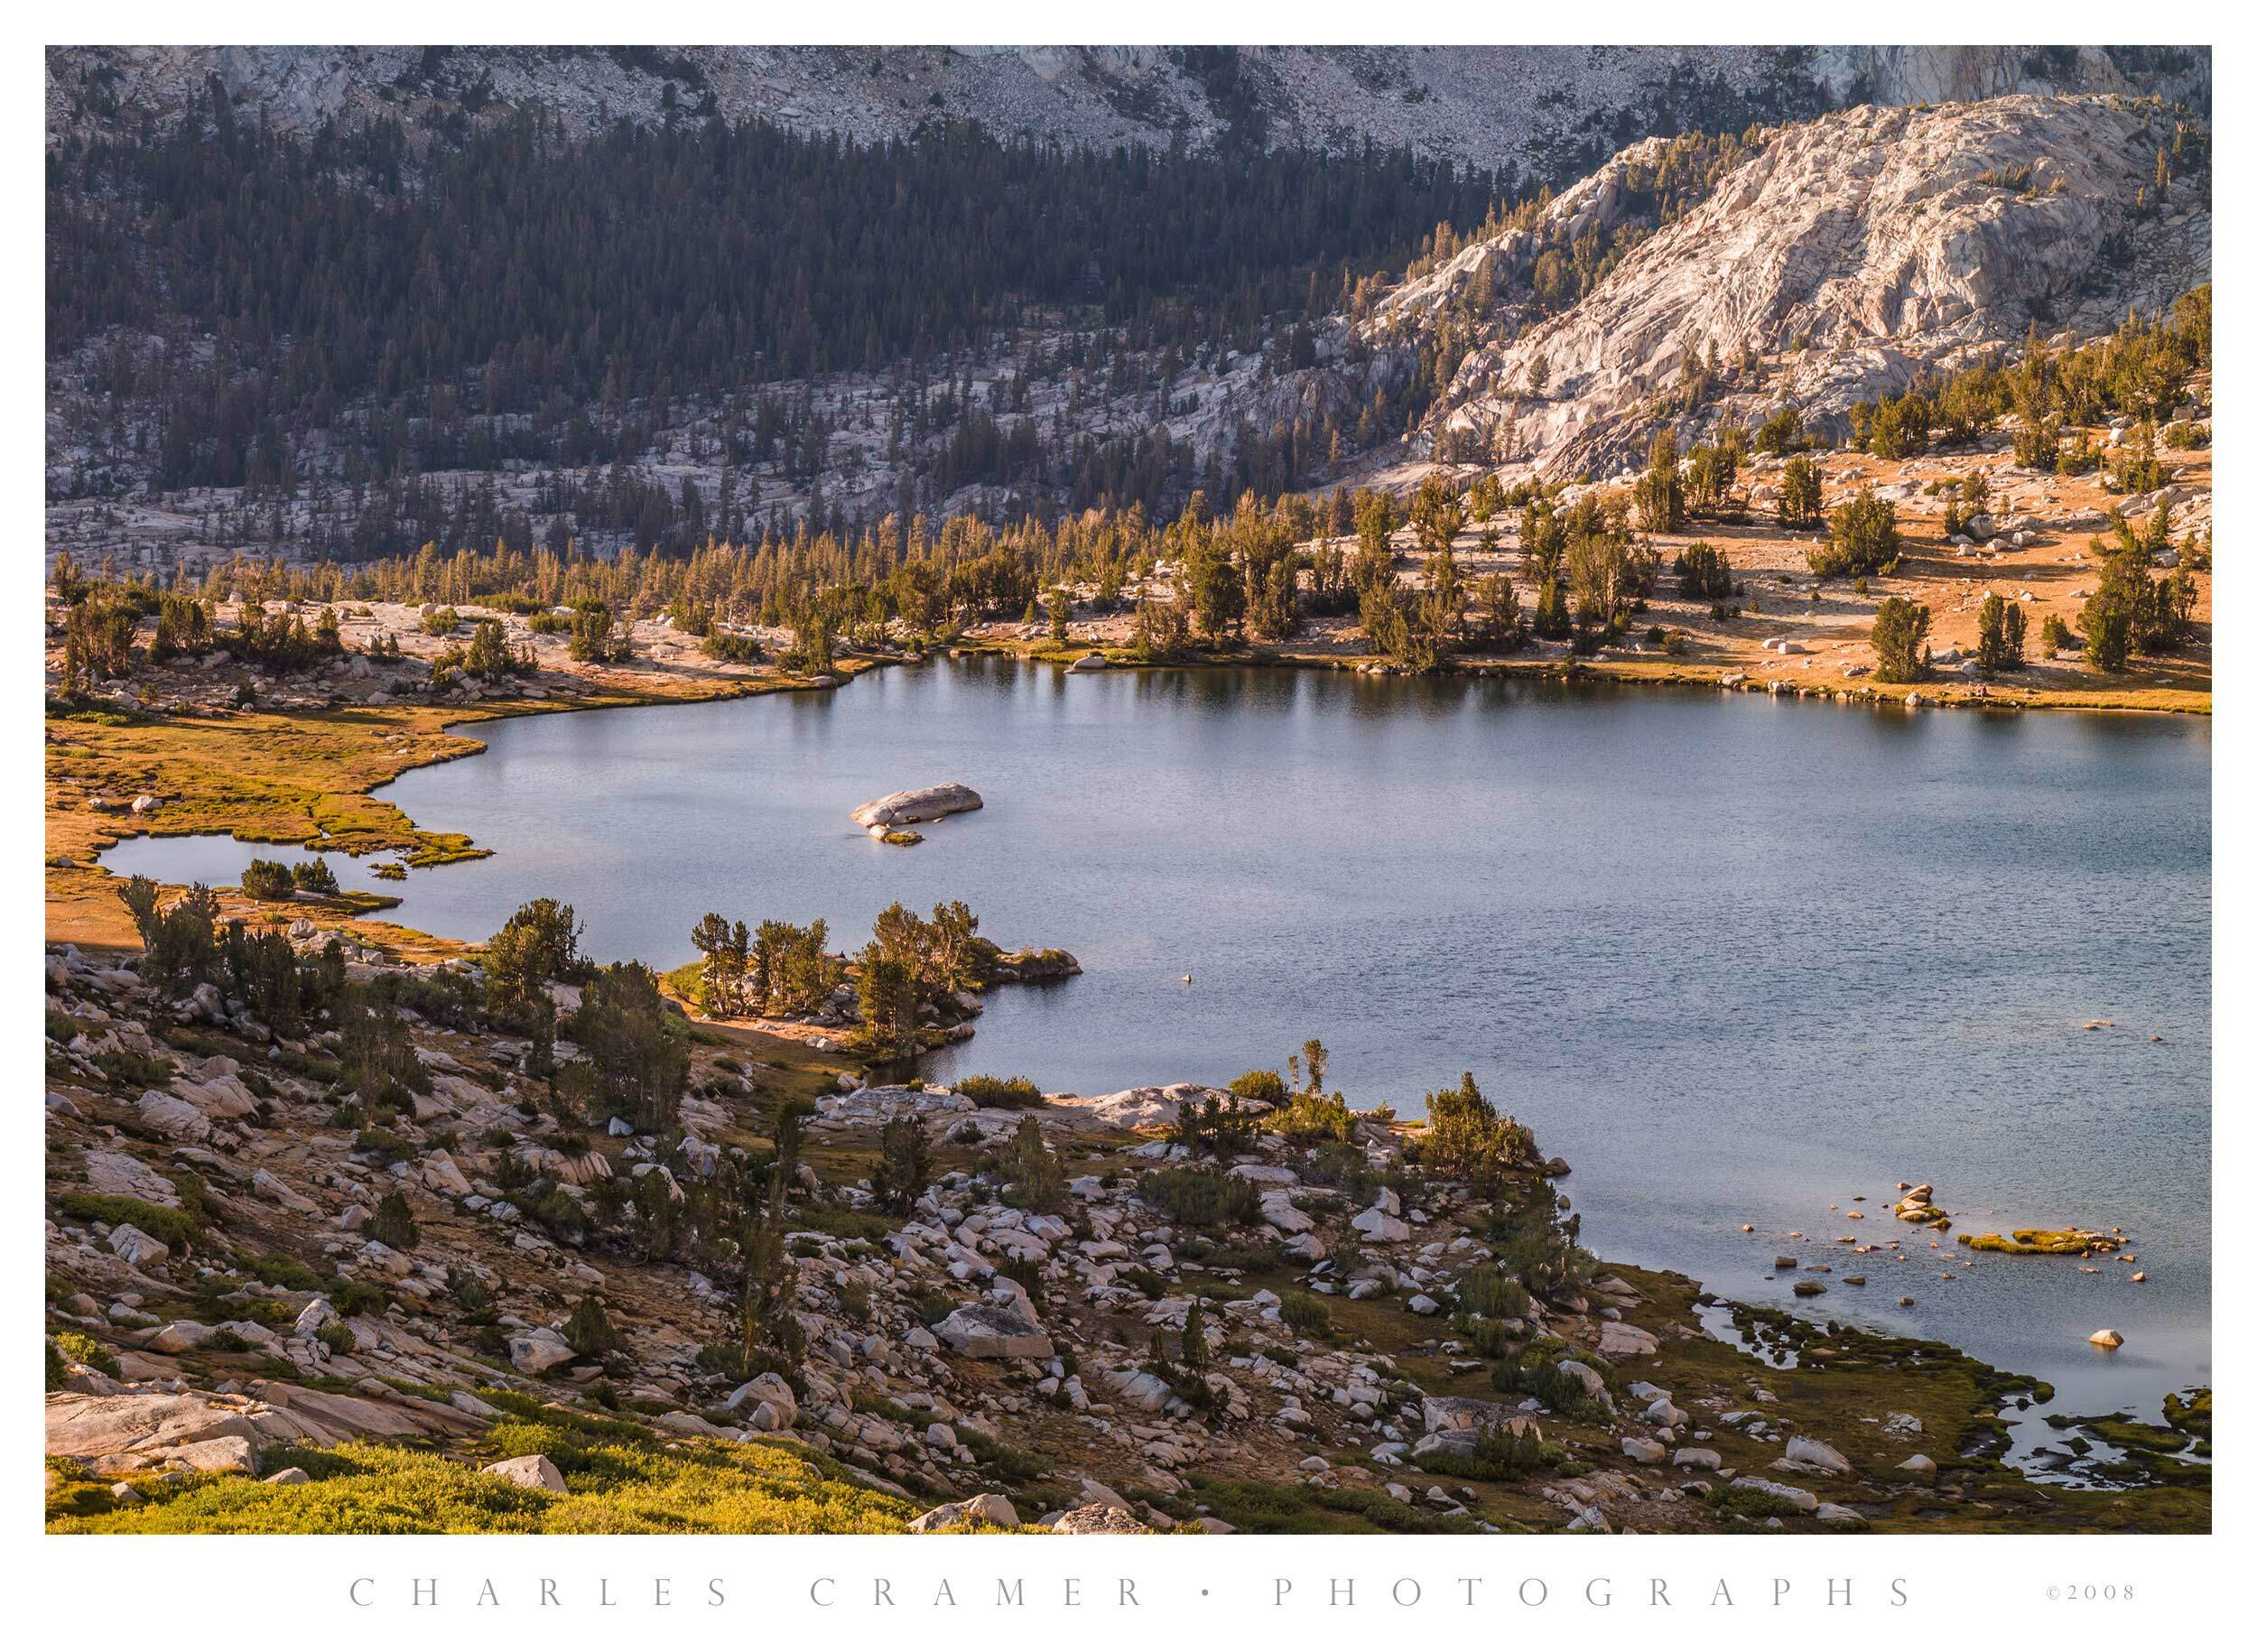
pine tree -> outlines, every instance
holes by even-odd
[[[369,1238],[395,1249],[412,1249],[417,1245],[420,1235],[410,1207],[404,1194],[396,1189],[383,1196],[364,1223],[363,1231]]]
[[[1057,1213],[1065,1207],[1065,1176],[1058,1156],[1050,1149],[1036,1119],[1030,1116],[1021,1118],[1011,1141],[1007,1159],[1010,1179],[1006,1190],[1007,1198],[1017,1208],[1043,1213]]]
[[[1194,1294],[1187,1308],[1182,1337],[1182,1366],[1194,1375],[1203,1372],[1211,1360],[1207,1342],[1203,1306],[1201,1298]]]
[[[582,1296],[567,1321],[562,1332],[565,1341],[574,1352],[585,1359],[599,1359],[618,1346],[618,1339],[600,1298],[590,1293]]]
[[[915,1117],[906,1115],[888,1121],[881,1128],[878,1164],[872,1176],[872,1193],[880,1207],[896,1215],[907,1216],[932,1182],[930,1149],[921,1127]]]
[[[1810,525],[1819,521],[1822,511],[1822,487],[1819,470],[1815,461],[1799,455],[1789,459],[1783,469],[1778,497],[1778,515],[1782,525],[1799,527]]]
[[[1649,453],[1649,468],[1635,485],[1634,495],[1643,525],[1649,533],[1673,533],[1683,524],[1686,509],[1685,486],[1679,473],[1676,444],[1673,434],[1666,429],[1656,434]]]
[[[1927,673],[1927,661],[1923,645],[1931,620],[1928,608],[1900,598],[1883,598],[1877,608],[1870,638],[1878,656],[1873,676],[1883,682],[1910,682],[1922,680]]]

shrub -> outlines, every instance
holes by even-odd
[[[1929,608],[1902,598],[1884,598],[1878,606],[1870,638],[1878,656],[1874,675],[1879,682],[1910,682],[1922,680],[1927,673],[1927,652],[1924,645],[1930,621]]]
[[[584,1295],[567,1321],[562,1332],[565,1341],[574,1352],[587,1359],[599,1359],[617,1347],[618,1339],[599,1296]]]
[[[2019,603],[2010,603],[1994,593],[1985,598],[1978,615],[1977,667],[1986,675],[2020,669],[2025,663],[2026,620]]]
[[[1453,1292],[1458,1308],[1467,1313],[1496,1319],[1526,1319],[1529,1304],[1528,1293],[1520,1281],[1495,1268],[1480,1268],[1459,1279]]]
[[[1472,1446],[1462,1452],[1427,1452],[1414,1459],[1417,1466],[1429,1473],[1481,1480],[1515,1480],[1558,1458],[1556,1449],[1546,1447],[1539,1429],[1531,1425],[1518,1430],[1494,1425],[1482,1428]]]
[[[1370,1203],[1386,1182],[1361,1151],[1345,1142],[1320,1141],[1299,1167],[1304,1180],[1312,1185],[1339,1189],[1345,1197],[1359,1206]]]
[[[1473,1353],[1482,1358],[1493,1360],[1504,1358],[1512,1351],[1515,1338],[1505,1323],[1499,1320],[1460,1314],[1454,1322],[1454,1328],[1466,1340]]]
[[[1705,541],[1692,543],[1677,555],[1672,568],[1685,595],[1693,598],[1727,599],[1733,594],[1733,578],[1728,558]]]
[[[99,1221],[114,1226],[129,1224],[175,1248],[186,1247],[200,1235],[200,1224],[184,1211],[150,1203],[129,1197],[74,1191],[63,1193],[55,1202],[60,1214],[89,1223]]]
[[[1817,523],[1822,514],[1823,492],[1821,477],[1816,462],[1799,456],[1789,460],[1783,471],[1778,497],[1777,513],[1782,524],[1792,527],[1806,526]]]
[[[445,1279],[450,1294],[465,1311],[474,1315],[484,1313],[493,1306],[494,1292],[478,1275],[467,1269],[449,1267]]]
[[[1290,1290],[1282,1295],[1279,1305],[1280,1320],[1289,1328],[1302,1334],[1322,1336],[1330,1334],[1331,1316],[1329,1307],[1312,1295]]]
[[[296,863],[291,868],[291,878],[297,892],[334,897],[339,891],[339,886],[334,872],[325,860],[313,859]]]
[[[1802,1512],[1796,1505],[1780,1497],[1751,1488],[1734,1486],[1712,1487],[1707,1499],[1708,1506],[1721,1515],[1741,1517],[1751,1520],[1760,1520],[1775,1516],[1793,1516]]]
[[[1328,1140],[1345,1144],[1353,1138],[1354,1117],[1339,1093],[1327,1097],[1306,1092],[1295,1096],[1287,1105],[1268,1116],[1263,1122],[1266,1128],[1299,1145]]]
[[[590,1222],[583,1207],[562,1183],[543,1179],[531,1194],[518,1194],[516,1201],[526,1218],[571,1243],[585,1237]]]
[[[1046,1477],[1054,1464],[1047,1457],[1008,1444],[981,1431],[960,1425],[956,1431],[958,1439],[972,1454],[980,1466],[1005,1481],[1031,1482]]]
[[[179,1486],[153,1487],[146,1502],[120,1505],[101,1481],[67,1480],[48,1495],[47,1523],[56,1531],[301,1533],[348,1531],[450,1532],[900,1532],[916,1511],[915,1504],[859,1486],[820,1458],[769,1445],[721,1439],[664,1440],[624,1419],[536,1407],[530,1420],[498,1422],[475,1447],[472,1461],[456,1461],[427,1443],[355,1441],[330,1447],[279,1449],[272,1467],[302,1467],[311,1482],[281,1487],[245,1475],[190,1477]],[[562,1495],[528,1490],[479,1471],[478,1462],[534,1452],[548,1456],[567,1475],[571,1488]],[[480,1397],[514,1411],[525,1397],[489,1388]]]
[[[367,1314],[383,1314],[388,1304],[386,1295],[381,1288],[367,1281],[340,1277],[331,1284],[327,1293],[333,1307],[339,1315],[348,1318]]]
[[[891,1230],[882,1218],[871,1212],[849,1210],[835,1206],[817,1205],[795,1213],[792,1219],[794,1228],[815,1232],[850,1241],[858,1240],[875,1244],[883,1242]]]
[[[2053,658],[2076,645],[2076,639],[2066,624],[2057,615],[2046,615],[2041,625],[2041,638],[2045,657]]]
[[[1236,1151],[1249,1144],[1258,1133],[1257,1114],[1240,1105],[1234,1095],[1219,1100],[1212,1093],[1194,1105],[1183,1107],[1167,1137],[1172,1144],[1184,1146],[1194,1153],[1212,1155]]]
[[[171,1081],[174,1072],[173,1063],[163,1057],[144,1055],[129,1049],[101,1051],[94,1056],[95,1065],[114,1082],[132,1088],[145,1089],[161,1087]]]
[[[1901,545],[1894,506],[1876,497],[1869,487],[1837,506],[1828,523],[1828,538],[1823,545],[1810,548],[1807,558],[1812,573],[1822,579],[1886,572],[1895,564]]]
[[[1491,1370],[1491,1387],[1500,1392],[1532,1397],[1559,1415],[1602,1415],[1603,1406],[1588,1393],[1580,1378],[1558,1369],[1560,1360],[1574,1356],[1573,1350],[1553,1338],[1530,1345],[1517,1362],[1501,1362]],[[1596,1369],[1601,1369],[1595,1357],[1584,1356],[1581,1361]]]
[[[411,1249],[418,1243],[419,1234],[411,1209],[404,1194],[396,1189],[385,1195],[378,1202],[373,1213],[363,1224],[363,1232],[369,1238],[396,1249]]]
[[[1119,1269],[1115,1276],[1116,1279],[1139,1292],[1149,1300],[1156,1301],[1166,1294],[1169,1283],[1162,1276],[1147,1267],[1136,1266]]]
[[[248,1268],[262,1284],[291,1291],[318,1291],[320,1287],[320,1276],[295,1258],[281,1254],[269,1254],[252,1258]]]
[[[758,639],[749,635],[714,629],[706,634],[701,643],[701,651],[709,657],[719,662],[748,664],[760,664],[766,659],[765,652]]]
[[[354,1151],[357,1155],[371,1155],[381,1164],[388,1166],[413,1155],[414,1149],[413,1145],[395,1133],[381,1129],[367,1129],[360,1132],[355,1139]],[[388,1197],[400,1197],[396,1193]]]
[[[1166,1213],[1173,1221],[1194,1228],[1246,1225],[1257,1220],[1259,1214],[1259,1195],[1254,1184],[1245,1179],[1208,1168],[1176,1167],[1147,1174],[1138,1181],[1138,1197]]]
[[[57,1333],[53,1340],[54,1346],[63,1357],[114,1378],[120,1377],[121,1369],[118,1360],[111,1350],[83,1332],[67,1331]]]
[[[283,862],[255,858],[243,875],[240,886],[243,894],[250,899],[264,902],[283,902],[294,898],[296,884],[291,866]]]
[[[1057,1214],[1066,1208],[1065,1172],[1056,1154],[1050,1150],[1035,1118],[1022,1118],[1005,1155],[1009,1180],[1005,1197],[1018,1209]]]
[[[1267,1103],[1272,1106],[1283,1106],[1288,1099],[1287,1088],[1280,1072],[1273,1070],[1249,1070],[1232,1081],[1227,1087],[1232,1093],[1248,1100]]]
[[[971,1076],[956,1081],[952,1087],[955,1092],[982,1108],[1021,1109],[1040,1106],[1043,1101],[1043,1092],[1030,1079],[1021,1076],[1005,1079],[985,1074]]]
[[[1466,1180],[1478,1188],[1491,1189],[1505,1174],[1534,1167],[1537,1153],[1532,1132],[1509,1116],[1500,1116],[1467,1072],[1459,1086],[1426,1095],[1427,1128],[1417,1143],[1418,1160],[1446,1175]]]

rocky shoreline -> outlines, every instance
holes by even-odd
[[[2096,1492],[2038,1490],[1995,1458],[2001,1411],[2043,1403],[2029,1387],[1947,1349],[1793,1322],[1802,1358],[1780,1370],[1707,1333],[1697,1284],[1593,1259],[1533,1137],[1472,1095],[1453,1122],[1409,1124],[1301,1092],[1259,1097],[1186,1084],[1079,1098],[861,1083],[801,1044],[702,1022],[689,1081],[663,1129],[579,1124],[527,1073],[525,1041],[437,1015],[433,970],[352,956],[351,976],[397,993],[423,1077],[382,1122],[342,1123],[334,1031],[280,1036],[225,992],[171,999],[126,968],[60,947],[49,953],[49,1521],[55,1529],[279,1529],[367,1498],[409,1529],[640,1529],[586,1452],[627,1452],[658,1497],[691,1468],[737,1489],[718,1529],[894,1529],[1045,1523],[1054,1529],[1465,1530],[1975,1529],[2207,1523],[2207,1470],[2149,1445],[2175,1476]],[[776,1243],[766,1352],[743,1346],[753,1259],[708,1213],[767,1178]]]

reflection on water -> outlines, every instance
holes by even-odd
[[[1058,988],[998,991],[975,1038],[932,1070],[1026,1073],[1054,1091],[1232,1076],[1322,1036],[1349,1099],[1408,1109],[1465,1070],[1576,1167],[1568,1186],[1602,1254],[1683,1269],[1724,1295],[1943,1339],[2057,1384],[2063,1411],[2153,1410],[2165,1387],[2209,1379],[2209,726],[2204,719],[1888,712],[1750,696],[1281,672],[1065,673],[978,657],[867,675],[839,691],[479,724],[488,756],[408,774],[385,794],[425,827],[469,832],[495,856],[379,885],[346,862],[347,884],[402,894],[401,922],[466,938],[489,934],[525,897],[551,893],[575,905],[596,954],[680,962],[698,915],[824,917],[850,945],[885,904],[966,899],[998,942],[1067,947],[1088,973]],[[2073,1223],[2125,1228],[2151,1284],[2058,1258],[1981,1260],[1887,1218],[1899,1181],[1932,1182],[1964,1231]],[[909,850],[872,844],[846,817],[868,797],[942,779],[973,784],[989,807],[935,825]],[[1900,1247],[1862,1258],[1872,1285],[1798,1304],[1766,1265],[1794,1232],[1816,1249],[1845,1237]],[[110,854],[113,868],[233,883],[248,856],[236,844],[142,839]],[[2128,1343],[2102,1356],[2084,1338],[2104,1324]]]

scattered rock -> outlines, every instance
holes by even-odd
[[[1138,1520],[1125,1509],[1103,1503],[1094,1503],[1073,1509],[1058,1517],[1049,1528],[1054,1532],[1070,1535],[1117,1535],[1148,1533],[1152,1527]]]
[[[131,1267],[144,1268],[161,1265],[169,1258],[171,1252],[168,1246],[128,1223],[122,1223],[112,1230],[107,1241],[110,1249]]]
[[[1797,1435],[1790,1438],[1783,1454],[1788,1462],[1805,1466],[1827,1475],[1848,1474],[1851,1471],[1851,1464],[1837,1450],[1824,1443],[1810,1437]]]
[[[919,1533],[943,1531],[958,1527],[976,1524],[1008,1528],[1017,1528],[1022,1522],[1013,1504],[1001,1494],[988,1493],[931,1508],[910,1523],[909,1530]]]
[[[568,1489],[565,1477],[550,1458],[543,1454],[530,1454],[505,1460],[488,1466],[481,1471],[525,1489],[563,1494]]]
[[[1814,1493],[1769,1479],[1742,1474],[1732,1482],[1735,1489],[1743,1490],[1778,1499],[1805,1513],[1816,1513],[1819,1500]]]
[[[966,1357],[979,1359],[1051,1359],[1054,1351],[1052,1341],[1031,1315],[1020,1308],[981,1304],[958,1309],[932,1328],[938,1338]]]

